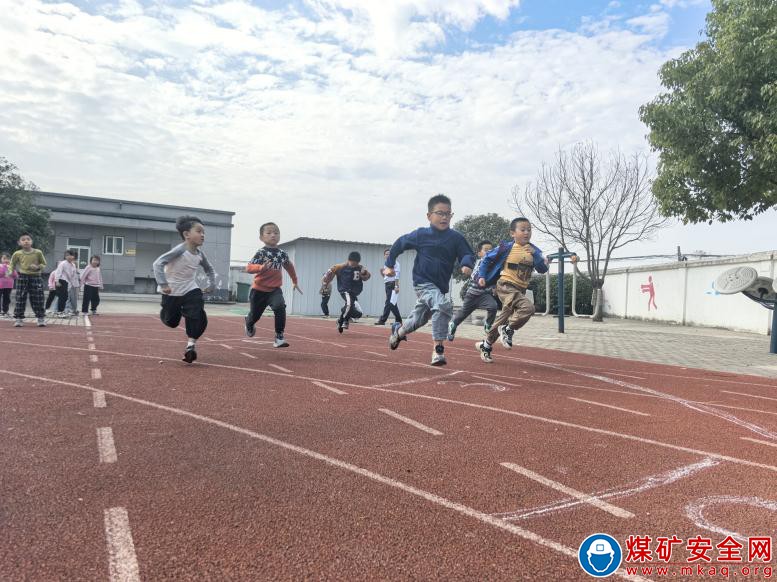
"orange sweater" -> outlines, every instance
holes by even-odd
[[[258,291],[267,292],[272,291],[282,286],[282,275],[281,268],[284,268],[289,274],[294,284],[297,285],[297,275],[293,264],[290,260],[287,253],[281,249],[277,248],[264,247],[258,251],[246,267],[246,271],[255,274],[254,281],[252,287]]]

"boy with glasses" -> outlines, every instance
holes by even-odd
[[[432,323],[432,333],[435,346],[431,362],[433,366],[445,365],[444,344],[453,311],[452,302],[449,295],[449,286],[455,263],[458,259],[463,274],[470,276],[474,262],[473,251],[462,234],[450,228],[450,222],[453,215],[451,201],[447,196],[441,194],[432,197],[428,202],[427,218],[430,223],[429,227],[418,229],[399,238],[393,245],[385,262],[384,276],[391,276],[398,256],[406,250],[414,249],[417,253],[413,268],[413,283],[418,298],[412,314],[402,323],[393,323],[389,343],[390,348],[394,351],[402,340],[406,340],[408,334],[423,326],[431,319]]]

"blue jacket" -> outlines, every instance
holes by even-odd
[[[391,248],[389,256],[385,262],[386,267],[393,268],[398,256],[406,250],[416,250],[417,254],[412,271],[414,285],[430,283],[436,286],[442,292],[446,294],[449,290],[449,284],[456,260],[463,266],[472,268],[474,264],[474,253],[462,234],[453,229],[439,230],[430,226],[418,229],[399,238]]]
[[[511,239],[512,240],[502,241],[499,245],[484,256],[480,263],[479,278],[485,278],[487,286],[494,285],[498,280],[504,264],[512,249],[515,241]],[[544,257],[540,249],[531,243],[529,243],[532,248],[533,264],[533,268],[540,273],[544,273],[548,271],[548,267],[544,261]]]

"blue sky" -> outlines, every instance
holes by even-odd
[[[198,0],[194,2],[82,1],[77,3],[12,0],[0,16],[0,152],[44,190],[234,210],[233,258],[249,257],[257,245],[256,225],[271,220],[280,224],[283,240],[300,236],[387,242],[425,222],[425,199],[441,190],[452,196],[457,216],[492,212],[512,216],[512,190],[525,186],[558,150],[586,140],[627,153],[650,153],[637,109],[662,91],[656,75],[662,64],[698,42],[710,0],[662,0],[618,3],[599,0],[301,0],[292,3],[239,0]],[[705,250],[718,253],[762,251],[764,232],[773,232],[773,214],[751,223],[687,227],[675,223],[655,240],[632,245],[623,254]]]

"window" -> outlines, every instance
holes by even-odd
[[[104,238],[103,250],[103,254],[110,255],[123,255],[124,251],[124,237],[112,236],[106,235]]]

